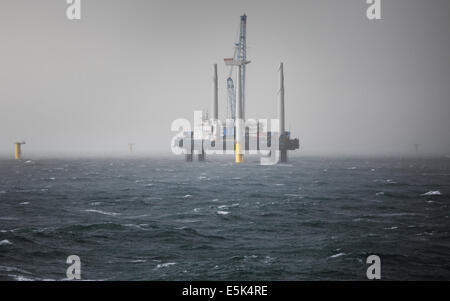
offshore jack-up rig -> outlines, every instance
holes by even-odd
[[[278,124],[270,126],[272,131],[268,130],[268,124],[253,120],[246,120],[245,111],[246,100],[245,91],[246,65],[251,62],[247,60],[246,45],[246,35],[247,17],[244,13],[240,18],[240,30],[238,40],[235,44],[235,49],[233,57],[224,59],[225,65],[231,67],[227,81],[227,92],[228,96],[227,109],[227,118],[224,126],[219,122],[218,109],[218,87],[217,64],[213,65],[213,83],[212,114],[211,119],[202,111],[200,124],[194,125],[194,131],[185,131],[175,142],[181,148],[185,149],[186,161],[192,161],[196,153],[200,162],[205,160],[205,149],[208,143],[213,147],[223,148],[224,153],[235,155],[235,162],[240,163],[244,161],[244,154],[254,154],[262,150],[273,147],[272,138],[278,139],[275,144],[279,150],[279,162],[287,162],[287,151],[299,149],[299,139],[290,139],[290,132],[285,130],[284,82],[284,76],[283,63],[280,63],[279,72],[278,113]],[[236,72],[236,89],[232,77],[234,68]],[[280,133],[276,137],[275,132]]]

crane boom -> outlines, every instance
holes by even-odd
[[[242,114],[242,118],[245,119],[245,65],[249,63],[246,58],[246,23],[247,17],[245,14],[240,17],[240,26],[239,39],[235,46],[233,57],[224,59],[226,65],[230,66],[229,76],[227,79],[228,105],[228,118],[235,119],[236,97],[236,92],[234,84],[232,77],[233,72],[233,68],[236,64],[241,66],[240,82],[238,86],[240,90],[242,98],[241,103]]]
[[[227,79],[227,83],[228,101],[228,119],[236,120],[235,119],[235,112],[236,108],[235,107],[236,101],[235,96],[236,98],[236,94],[233,81],[231,77],[231,76]]]

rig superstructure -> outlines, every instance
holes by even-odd
[[[250,62],[247,58],[246,35],[247,37],[247,17],[244,13],[240,18],[240,28],[239,37],[236,43],[233,57],[224,59],[225,65],[231,67],[226,83],[228,97],[227,106],[227,117],[224,127],[220,123],[218,111],[218,85],[217,64],[213,64],[213,73],[212,77],[213,87],[211,114],[211,119],[203,112],[201,117],[201,124],[194,125],[193,131],[186,131],[176,142],[179,147],[184,147],[186,151],[186,161],[193,161],[196,153],[200,162],[205,160],[205,149],[210,145],[214,147],[222,146],[224,153],[230,154],[230,145],[237,164],[244,161],[244,155],[254,153],[271,146],[272,138],[277,137],[279,156],[277,162],[287,162],[287,151],[299,149],[299,138],[291,139],[290,132],[285,130],[285,108],[284,85],[284,67],[282,62],[279,67],[278,114],[278,123],[275,128],[272,124],[270,131],[267,125],[254,120],[246,120],[246,97],[245,93],[246,81],[246,67]],[[236,81],[231,77],[236,69]]]

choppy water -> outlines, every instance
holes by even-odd
[[[66,258],[73,254],[80,256],[82,264],[82,278],[97,280],[268,280],[366,279],[366,257],[375,253],[382,258],[382,279],[450,279],[450,240],[449,231],[450,159],[379,159],[295,158],[287,165],[261,166],[254,160],[239,166],[227,161],[185,163],[180,159],[104,159],[0,161],[0,280],[52,279],[61,280],[66,277]]]

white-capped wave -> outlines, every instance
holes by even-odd
[[[439,196],[443,194],[441,192],[436,190],[437,191],[429,191],[421,195],[424,196],[435,196],[439,195]]]
[[[12,277],[14,280],[19,281],[35,281],[34,279],[30,278],[20,275],[15,275],[9,274],[8,276]]]
[[[389,227],[383,228],[386,230],[394,230],[399,228],[396,226],[391,226],[393,227]]]
[[[110,216],[116,216],[121,214],[119,213],[109,212],[98,210],[92,209],[88,209],[84,211],[89,212],[97,213]]]
[[[336,254],[335,254],[329,257],[330,258],[336,258],[346,255],[345,253],[338,253]]]
[[[274,260],[275,262],[275,258],[269,256],[265,256],[264,260],[262,261],[266,264],[271,264]]]
[[[123,224],[123,226],[127,227],[131,227],[143,230],[145,230],[141,225],[133,224]]]
[[[0,241],[0,246],[3,245],[12,245],[12,243],[8,240],[5,239],[5,240]]]
[[[176,264],[176,262],[166,262],[168,263],[157,264],[156,268],[158,269],[161,268],[165,268]]]
[[[226,211],[222,211],[221,210],[217,211],[217,214],[222,215],[227,215],[231,212]]]

